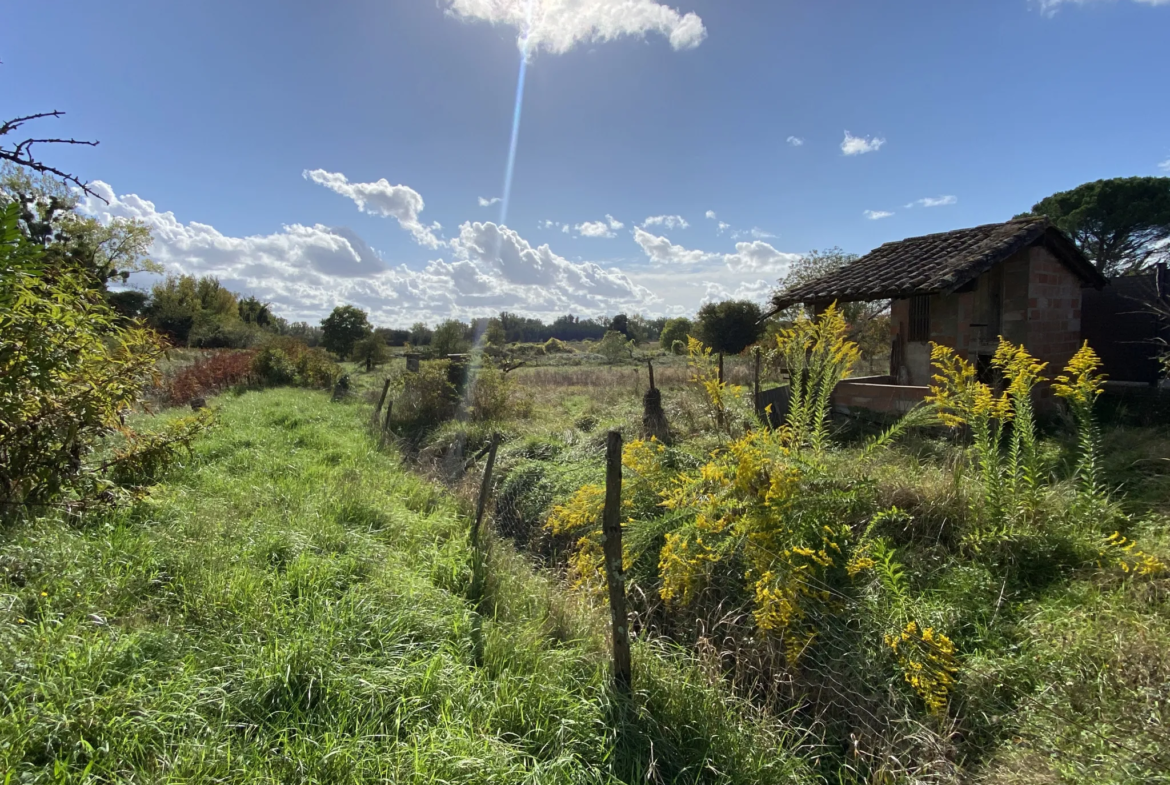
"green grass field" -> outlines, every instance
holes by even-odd
[[[46,517],[0,532],[0,782],[449,782],[483,783],[640,782],[800,782],[807,776],[793,752],[799,740],[710,684],[684,657],[641,642],[635,648],[635,697],[625,702],[609,694],[603,616],[580,606],[505,547],[493,550],[482,620],[465,597],[471,575],[466,514],[447,492],[405,472],[396,457],[378,452],[364,425],[370,409],[363,403],[331,404],[321,392],[278,390],[218,398],[218,425],[143,503],[116,512],[74,520]],[[476,664],[476,639],[482,640],[482,659]]]

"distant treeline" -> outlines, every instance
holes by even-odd
[[[107,295],[113,306],[125,316],[142,318],[148,325],[166,336],[176,345],[200,348],[245,348],[255,345],[266,335],[276,334],[296,337],[310,346],[318,346],[322,337],[321,327],[302,322],[290,322],[272,313],[270,305],[251,296],[241,297],[222,286],[215,277],[171,276],[153,286],[149,293],[137,290],[111,292]]]
[[[456,322],[462,325],[468,338],[484,333],[493,322],[499,323],[506,343],[543,343],[552,338],[563,341],[601,340],[608,331],[613,330],[624,334],[637,342],[655,341],[666,321],[665,317],[650,319],[639,315],[629,316],[621,314],[611,318],[581,318],[570,314],[558,317],[549,324],[539,319],[502,311],[497,317],[475,319],[470,322]],[[424,323],[418,322],[409,330],[409,340],[412,345],[420,346],[429,344],[433,331]],[[447,320],[446,325],[458,320]]]
[[[169,276],[148,291],[130,290],[107,293],[111,303],[125,316],[142,318],[149,326],[169,337],[175,345],[197,348],[246,348],[256,345],[268,334],[296,337],[311,347],[322,344],[323,330],[321,326],[303,322],[291,322],[273,313],[270,305],[252,296],[243,297],[225,288],[215,277]],[[373,332],[389,346],[431,346],[437,332],[475,341],[494,322],[499,324],[508,343],[543,343],[552,338],[564,341],[602,340],[607,331],[615,330],[638,342],[656,341],[667,319],[621,314],[611,318],[582,318],[569,314],[546,323],[539,319],[504,312],[495,317],[485,317],[469,321],[447,320],[433,327],[419,321],[407,329],[379,327]]]

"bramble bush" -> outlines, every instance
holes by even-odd
[[[182,369],[165,383],[164,398],[168,404],[176,406],[185,405],[195,398],[215,394],[239,385],[246,384],[253,378],[255,357],[258,353],[254,350],[229,350],[210,350],[196,362]]]
[[[120,315],[105,299],[103,284],[68,249],[32,243],[19,229],[19,204],[10,203],[0,209],[0,373],[0,516],[8,518],[54,504],[74,507],[119,500],[137,472],[130,468],[136,464],[158,466],[170,453],[162,445],[183,445],[208,424],[207,418],[173,427],[154,437],[140,437],[126,425],[126,417],[140,402],[145,391],[158,381],[156,363],[166,348],[160,335]],[[94,457],[110,436],[122,435],[123,447],[110,459],[97,464]]]
[[[312,388],[329,388],[341,377],[341,369],[324,349],[308,346],[295,338],[279,337],[271,340],[255,354],[252,360],[252,372],[260,383],[270,386],[288,385]]]

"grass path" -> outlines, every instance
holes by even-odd
[[[471,575],[465,521],[445,493],[402,471],[391,458],[376,451],[362,424],[366,410],[360,404],[332,405],[322,393],[279,390],[219,400],[219,425],[144,503],[115,514],[69,523],[49,518],[0,532],[0,782],[499,782],[792,782],[806,779],[783,733],[709,687],[686,663],[641,645],[634,653],[638,694],[631,705],[616,706],[607,695],[604,653],[588,621],[551,586],[501,550],[491,566],[492,618],[483,622],[484,659],[478,668],[472,660],[473,615],[464,594]]]

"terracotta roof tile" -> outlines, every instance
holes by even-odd
[[[886,243],[848,266],[820,278],[774,296],[773,303],[777,311],[797,303],[869,301],[953,291],[1024,247],[1043,242],[1087,284],[1101,286],[1106,282],[1069,240],[1044,217],[1029,217]]]

